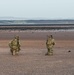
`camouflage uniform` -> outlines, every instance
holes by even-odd
[[[18,54],[18,53],[20,50],[19,37],[17,36],[10,42],[12,43],[9,43],[10,50],[12,54],[13,55]]]
[[[53,55],[53,47],[55,44],[54,40],[52,35],[50,35],[47,40],[46,43],[46,44],[48,51],[46,54],[47,55]]]

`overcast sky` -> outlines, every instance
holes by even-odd
[[[74,19],[74,0],[0,0],[0,17],[22,17],[26,19]]]

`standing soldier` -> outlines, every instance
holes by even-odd
[[[19,37],[20,36],[16,36],[11,42],[12,43],[9,43],[10,50],[13,56],[14,55],[18,54],[18,53],[20,50]]]
[[[48,51],[45,55],[53,55],[53,48],[55,44],[54,40],[52,35],[51,35],[49,36],[48,37],[46,43],[46,44]]]

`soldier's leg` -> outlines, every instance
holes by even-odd
[[[18,51],[17,50],[16,55],[18,55]]]
[[[53,49],[51,47],[50,51],[50,55],[53,55]]]
[[[18,55],[18,51],[19,52],[17,47],[16,51],[16,55]]]
[[[46,54],[44,55],[50,55],[50,48],[47,48],[48,50]]]
[[[13,51],[13,55],[17,54],[16,53],[14,49]]]
[[[20,47],[18,47],[18,53],[20,51]]]
[[[48,48],[48,55],[50,55],[50,48]]]

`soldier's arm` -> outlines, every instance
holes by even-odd
[[[54,46],[55,44],[55,42],[53,38],[52,43]]]

